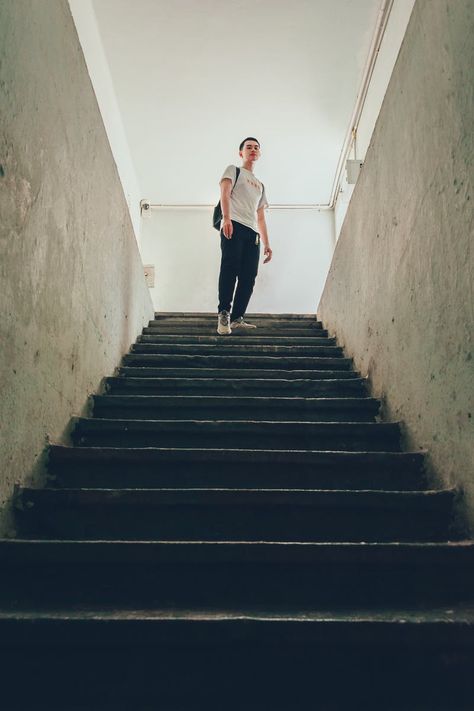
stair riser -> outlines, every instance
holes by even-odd
[[[291,410],[283,406],[262,407],[256,406],[240,407],[230,404],[226,406],[199,406],[167,407],[163,406],[147,407],[94,406],[93,416],[97,418],[116,419],[133,419],[180,420],[184,419],[203,420],[236,420],[243,421],[254,420],[324,422],[374,422],[377,411],[372,408],[326,408],[306,408]]]
[[[201,641],[203,633],[194,626],[185,634],[179,634],[179,646],[170,642],[177,624],[154,634],[144,634],[143,625],[133,624],[117,629],[98,623],[80,628],[67,622],[52,625],[20,623],[0,627],[0,632],[8,648],[3,667],[8,682],[3,697],[7,711],[33,709],[65,711],[64,699],[74,690],[74,706],[68,703],[67,711],[195,711],[222,711],[225,698],[225,711],[283,711],[299,709],[386,711],[471,711],[466,701],[474,696],[472,639],[469,631],[456,639],[442,630],[437,636],[398,625],[399,629],[362,629],[355,632],[327,627],[311,634],[311,642],[299,643],[298,638],[306,638],[302,631],[264,633],[258,624],[252,636],[245,621],[239,626],[209,625],[206,631],[214,640],[211,645]],[[380,706],[380,699],[386,699],[390,688],[390,705]],[[394,684],[394,670],[403,683]],[[25,664],[28,669],[28,684],[25,684]],[[55,671],[55,682],[51,683],[51,669]],[[11,643],[18,638],[24,641],[22,645]],[[318,701],[314,707],[315,687]]]
[[[265,325],[259,325],[253,334],[233,332],[229,335],[220,335],[221,339],[231,338],[244,340],[248,336],[253,337],[257,336],[270,337],[307,338],[320,337],[327,337],[328,331],[314,327],[294,327],[282,325],[276,328]],[[161,324],[144,329],[143,333],[149,335],[173,335],[186,336],[190,335],[197,336],[217,336],[217,318],[215,323],[209,323],[198,325],[187,325],[177,324],[173,325]]]
[[[58,485],[77,487],[86,486],[159,488],[163,487],[178,488],[185,487],[204,488],[208,487],[283,488],[410,490],[425,489],[427,485],[423,469],[424,459],[422,453],[397,455],[364,453],[360,455],[329,453],[324,454],[253,451],[234,452],[210,450],[189,451],[183,450],[122,450],[92,449],[51,446],[49,450],[48,467],[50,475],[55,477]]]
[[[261,328],[266,328],[271,329],[274,334],[278,333],[281,329],[289,329],[287,330],[299,329],[308,332],[320,330],[323,328],[322,322],[312,319],[298,319],[282,318],[272,319],[257,317],[254,318],[248,317],[249,321],[257,328],[244,331],[236,329],[239,333],[254,335],[258,335],[257,331]],[[177,327],[182,328],[193,327],[197,328],[202,326],[217,329],[217,314],[214,316],[196,318],[160,318],[149,321],[148,328]]]
[[[352,365],[352,360],[341,357],[299,357],[301,358],[258,356],[225,356],[183,355],[135,354],[124,355],[122,362],[124,366],[159,367],[174,368],[172,367],[233,369],[237,368],[264,369],[276,369],[281,373],[290,370],[349,370]]]
[[[320,437],[309,435],[298,436],[297,432],[290,435],[282,433],[269,434],[248,432],[244,434],[238,434],[219,432],[142,432],[129,430],[124,438],[124,433],[105,431],[74,432],[72,436],[75,445],[80,446],[139,447],[208,448],[212,447],[238,449],[299,449],[327,451],[331,450],[350,451],[400,451],[399,441],[397,437],[355,436],[339,435],[335,432],[332,436],[327,435]]]
[[[139,343],[132,345],[130,352],[137,354],[167,354],[180,355],[229,356],[238,357],[242,356],[299,357],[327,357],[331,358],[342,357],[343,353],[341,347],[331,346],[270,346],[266,345],[230,344],[222,343],[215,345],[190,345]]]
[[[190,378],[194,380],[223,378],[237,381],[253,379],[272,381],[284,379],[288,381],[301,380],[311,380],[315,383],[330,379],[339,379],[350,380],[359,379],[357,373],[351,370],[339,370],[335,371],[331,369],[323,370],[288,370],[284,371],[264,368],[257,369],[248,367],[242,368],[232,368],[180,367],[154,367],[150,365],[136,367],[130,366],[118,368],[118,375],[121,377],[160,378]]]
[[[277,488],[296,489],[300,488],[321,489],[415,490],[422,489],[427,485],[419,472],[399,471],[389,472],[372,467],[362,472],[350,470],[340,471],[326,467],[326,471],[307,465],[294,466],[281,464],[229,464],[196,462],[192,465],[185,462],[168,463],[159,465],[106,463],[97,462],[86,465],[78,463],[60,467],[48,466],[57,487],[138,488],[227,488],[241,487],[251,489],[266,488]]]
[[[448,604],[454,600],[470,600],[474,571],[439,563],[430,567],[419,563],[416,567],[396,565],[388,555],[386,565],[343,564],[293,565],[288,563],[238,562],[155,564],[112,562],[77,561],[69,565],[44,562],[21,566],[3,565],[4,581],[0,590],[0,602],[15,600],[16,605],[31,604],[39,600],[48,605],[67,603],[69,607],[79,604],[133,605],[136,609],[143,605],[203,606],[207,608],[243,605],[268,609],[273,605],[283,605],[286,611],[291,607],[327,605],[333,609],[341,607],[351,609],[358,605],[374,605],[383,606],[413,604]]]
[[[195,711],[199,709],[222,711],[225,698],[225,711],[281,711],[316,708],[326,711],[345,709],[423,711],[470,711],[465,701],[474,697],[472,631],[455,628],[453,632],[443,628],[418,629],[418,625],[377,626],[320,624],[317,628],[296,623],[283,630],[277,625],[249,624],[246,620],[233,624],[215,623],[187,624],[172,622],[148,629],[138,621],[113,625],[99,621],[78,624],[67,621],[36,623],[18,621],[2,623],[0,632],[5,652],[2,659],[5,678],[9,681],[2,696],[7,710],[44,709],[65,711],[64,701],[74,692],[74,704],[67,703],[67,711]],[[385,699],[390,689],[390,705],[380,706],[380,699]],[[403,683],[393,684],[394,669]],[[28,681],[25,685],[25,665],[28,669]],[[51,684],[51,669],[56,675]],[[316,687],[318,704],[314,706]]]
[[[319,508],[291,506],[256,507],[248,506],[154,506],[115,505],[91,506],[84,505],[55,507],[38,504],[24,513],[19,511],[17,517],[20,535],[38,538],[62,538],[84,540],[222,540],[318,542],[323,541],[439,541],[446,540],[450,534],[451,515],[446,511],[426,512],[422,510],[410,513],[380,509]]]
[[[312,323],[321,323],[318,319],[316,313],[303,314],[287,313],[280,313],[246,312],[246,319],[254,321],[267,321],[271,323],[275,323],[285,321],[292,323],[301,323],[305,324]],[[217,318],[217,311],[198,312],[194,311],[190,312],[163,312],[155,312],[153,318],[158,321],[162,321],[175,320],[179,321],[214,320]]]
[[[237,396],[311,397],[367,397],[367,391],[364,383],[359,380],[347,380],[335,382],[329,381],[305,381],[304,383],[288,381],[247,380],[235,381],[231,379],[221,381],[209,379],[203,382],[198,379],[157,379],[156,381],[125,377],[127,378],[108,378],[107,383],[107,393],[115,395],[152,395],[177,394],[182,395]]]
[[[199,334],[191,335],[182,334],[168,335],[160,333],[160,329],[144,328],[142,334],[138,336],[137,342],[163,343],[180,344],[188,343],[192,344],[215,343],[228,345],[232,344],[241,345],[268,345],[272,346],[279,345],[307,345],[337,346],[337,342],[336,338],[328,336],[328,331],[319,328],[315,333],[307,336],[283,336],[278,333],[274,333],[268,336],[262,336],[259,329],[254,335],[236,333],[228,335],[224,338],[216,333],[203,335]]]

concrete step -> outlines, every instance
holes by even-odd
[[[20,537],[49,538],[66,538],[72,540],[199,540],[298,541],[439,541],[463,537],[454,527],[453,508],[456,493],[454,489],[411,492],[325,490],[231,489],[88,489],[19,488],[15,498],[16,517]]]
[[[294,449],[360,451],[400,451],[400,429],[398,423],[313,422],[243,421],[153,420],[73,418],[74,426],[71,436],[75,446],[123,446],[188,448],[192,447],[246,449]]]
[[[343,351],[339,346],[323,345],[279,345],[257,344],[240,343],[236,344],[235,340],[230,343],[223,338],[219,342],[210,344],[186,344],[141,342],[133,344],[130,350],[131,353],[147,353],[186,355],[223,356],[228,355],[234,357],[238,357],[242,355],[246,357],[254,356],[268,356],[275,357],[279,356],[290,357],[329,357],[333,358],[342,357]]]
[[[174,325],[170,324],[163,324],[149,327],[151,333],[156,333],[157,335],[180,336],[213,336],[217,335],[217,320],[216,323],[200,324],[178,324]],[[313,327],[297,328],[287,328],[281,327],[277,329],[270,326],[258,326],[258,336],[274,337],[277,335],[283,338],[297,338],[314,337],[327,335],[327,333]],[[241,341],[247,340],[249,333],[241,333],[238,331],[233,331],[232,335],[220,336],[222,340],[234,341],[238,339]]]
[[[73,487],[145,487],[194,487],[297,488],[415,490],[427,488],[427,484],[423,469],[425,455],[421,452],[339,452],[226,449],[184,449],[80,447],[55,446],[49,447],[48,468],[56,486]]]
[[[166,367],[218,369],[236,368],[241,369],[245,368],[256,369],[276,369],[283,373],[292,370],[320,370],[324,369],[335,370],[349,370],[352,366],[352,360],[341,356],[335,357],[313,356],[309,357],[242,355],[196,355],[156,353],[151,354],[139,353],[129,353],[123,357],[122,362],[124,366],[137,366]]]
[[[270,329],[276,333],[283,329],[289,330],[294,329],[308,331],[310,332],[323,329],[323,323],[313,317],[311,318],[297,319],[285,317],[277,317],[271,318],[267,315],[257,315],[255,316],[246,316],[246,321],[256,326],[256,329],[248,329],[245,333],[255,332],[262,327]],[[217,328],[217,314],[206,316],[197,315],[194,317],[183,317],[177,316],[161,317],[159,316],[149,322],[148,327],[176,326],[179,327],[197,327],[204,326]]]
[[[160,328],[149,328],[147,327],[143,329],[142,335],[138,336],[137,342],[170,343],[206,343],[210,344],[215,343],[257,344],[278,345],[337,345],[336,338],[328,338],[328,332],[323,329],[318,329],[317,333],[303,336],[283,336],[278,333],[270,336],[262,336],[259,328],[252,336],[250,332],[244,335],[236,331],[224,338],[216,333],[204,335],[194,334],[189,335],[183,334],[160,334]]]
[[[294,397],[301,396],[310,397],[367,397],[367,381],[362,378],[329,379],[321,380],[301,379],[231,378],[206,378],[152,377],[144,378],[127,376],[105,378],[106,391],[112,395],[123,394],[149,395],[154,394],[207,395],[228,395],[243,396],[258,395]]]
[[[6,709],[50,709],[74,711],[150,711],[157,708],[166,711],[222,710],[224,697],[227,711],[283,711],[313,708],[335,711],[339,709],[418,711],[466,711],[474,694],[473,659],[474,617],[471,606],[417,608],[400,606],[370,611],[358,606],[344,611],[305,609],[270,610],[253,606],[213,610],[196,607],[181,609],[136,607],[112,609],[103,607],[0,610],[0,643],[4,673],[9,681],[2,696]],[[64,705],[74,689],[74,700]],[[50,679],[54,668],[55,682]]]
[[[181,336],[179,335],[210,336],[217,335],[217,320],[213,322],[197,324],[184,324],[182,323],[170,324],[165,323],[156,325],[156,322],[150,322],[151,326],[147,327],[143,332],[152,334]],[[268,325],[259,325],[257,330],[252,330],[253,338],[257,335],[267,337],[296,337],[300,338],[311,337],[326,336],[328,332],[313,326],[299,327],[289,327],[281,326],[274,328]],[[249,335],[250,331],[246,332],[240,332],[236,330],[231,334],[219,336],[223,340],[245,340]]]
[[[331,542],[327,543],[260,542],[106,541],[2,539],[0,543],[0,563],[3,573],[0,603],[18,606],[32,604],[75,606],[85,604],[176,606],[203,605],[209,609],[230,605],[255,605],[270,609],[275,605],[317,607],[328,604],[333,610],[363,605],[448,604],[472,600],[474,576],[474,543],[470,541],[415,543],[398,542],[384,543]]]
[[[93,416],[99,418],[167,419],[250,420],[316,421],[369,422],[374,420],[379,411],[380,403],[377,399],[367,397],[313,398],[291,397],[266,397],[227,395],[223,396],[183,395],[106,395],[93,395]]]
[[[166,377],[201,379],[216,379],[223,378],[237,380],[247,379],[270,380],[311,380],[315,381],[340,379],[355,379],[359,377],[357,372],[350,370],[332,370],[328,369],[318,370],[287,370],[283,371],[276,369],[244,367],[238,368],[186,367],[155,367],[148,365],[140,366],[124,366],[117,369],[118,376],[147,378]]]
[[[301,322],[305,323],[317,320],[316,314],[274,313],[251,312],[246,314],[246,319],[264,319],[273,322],[284,320],[291,322]],[[155,319],[164,321],[170,319],[188,319],[193,320],[210,319],[212,320],[217,318],[217,312],[155,312]]]

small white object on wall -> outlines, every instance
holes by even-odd
[[[147,285],[151,288],[154,288],[155,284],[155,269],[154,265],[144,265],[144,272]]]

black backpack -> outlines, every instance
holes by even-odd
[[[213,227],[220,232],[220,225],[222,218],[222,212],[220,200],[215,207],[213,213]],[[236,166],[236,179],[231,191],[231,194],[237,182],[240,172],[240,168]]]

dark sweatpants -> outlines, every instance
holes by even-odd
[[[260,235],[250,228],[232,220],[233,228],[233,234],[230,240],[226,238],[221,229],[221,249],[222,253],[219,280],[219,302],[218,311],[227,311],[231,313],[231,320],[238,319],[245,314],[253,289],[258,269],[260,249]],[[236,282],[237,286],[234,299],[232,304]]]

